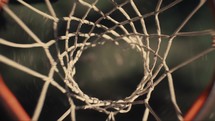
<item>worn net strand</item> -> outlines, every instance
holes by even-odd
[[[70,116],[72,120],[76,120],[76,110],[87,109],[92,109],[107,114],[107,120],[115,121],[115,116],[119,113],[126,113],[130,111],[133,105],[140,104],[145,105],[145,109],[142,120],[148,120],[149,114],[153,115],[156,120],[161,120],[159,117],[149,104],[150,99],[154,89],[166,76],[168,80],[169,90],[171,96],[171,100],[175,108],[176,113],[179,120],[183,120],[181,112],[176,100],[175,90],[173,84],[172,73],[178,69],[194,61],[202,56],[214,51],[214,48],[210,48],[173,68],[170,69],[166,60],[171,49],[174,39],[178,36],[188,36],[205,35],[213,33],[213,30],[208,29],[208,30],[189,32],[181,32],[181,30],[195,13],[196,13],[207,0],[200,0],[199,4],[196,6],[176,30],[170,35],[166,35],[161,32],[161,27],[159,18],[159,14],[179,4],[183,0],[176,0],[168,5],[161,7],[163,0],[159,0],[154,11],[142,15],[134,0],[127,0],[119,4],[113,0],[110,1],[114,8],[105,13],[96,6],[99,0],[96,0],[92,3],[82,0],[78,0],[71,5],[71,11],[69,15],[62,18],[58,18],[52,5],[49,0],[45,0],[49,13],[45,13],[22,0],[16,0],[21,4],[38,14],[52,21],[54,33],[54,39],[47,42],[41,40],[31,31],[7,5],[2,8],[27,33],[35,42],[31,44],[21,44],[13,42],[0,38],[0,44],[16,48],[42,48],[44,51],[51,65],[48,75],[44,75],[20,64],[10,59],[3,55],[0,55],[0,61],[6,64],[43,80],[44,84],[35,110],[33,115],[32,120],[38,120],[42,112],[48,88],[51,84],[53,86],[63,93],[67,94],[69,105],[70,103],[70,108],[61,115],[58,120],[63,120],[67,117]],[[88,48],[97,46],[99,44],[103,44],[106,42],[100,41],[103,39],[112,41],[117,45],[119,45],[119,41],[122,40],[127,43],[133,48],[134,48],[141,54],[143,63],[144,76],[132,94],[121,100],[101,100],[95,97],[90,97],[82,91],[74,78],[76,71],[75,65],[79,60],[83,52]],[[156,33],[149,33],[144,19],[151,16],[154,16],[156,28]],[[62,20],[67,22],[65,35],[59,37],[57,32],[58,22]],[[77,6],[80,5],[87,8],[84,15],[80,18],[73,15],[77,12]],[[87,15],[92,11],[102,16],[95,21],[91,21],[87,19]],[[123,21],[118,21],[110,15],[116,11],[120,12],[126,19]],[[164,55],[159,54],[163,38],[168,38],[168,44],[166,47]],[[54,78],[55,73],[59,74],[66,85],[66,88],[59,85]],[[136,17],[131,17],[126,11],[124,6],[129,4],[135,12]],[[157,38],[157,46],[155,50],[150,47],[150,38],[154,37]],[[91,27],[90,31],[86,33],[82,33],[80,30],[84,24],[92,26]],[[110,27],[100,24],[103,19],[110,21],[116,25]],[[69,31],[73,21],[79,22],[77,29],[73,32]],[[57,52],[57,61],[51,54],[50,47],[54,45]],[[142,33],[139,33],[133,22],[140,21],[142,30]],[[65,41],[65,51],[60,51],[58,43],[60,41]],[[85,103],[85,105],[79,106],[74,103],[73,99],[77,99]],[[100,28],[105,31],[101,33],[95,33],[94,28]],[[158,78],[157,77],[161,69],[165,69],[165,73]],[[142,101],[137,100],[137,98],[146,94],[146,98]],[[129,25],[131,27],[131,31],[126,28],[125,25]],[[116,29],[117,28],[121,29],[123,33],[119,33]],[[63,69],[63,74],[59,73],[59,68]],[[150,59],[150,54],[154,55],[154,59]],[[80,43],[79,40],[81,36],[84,40]],[[72,46],[68,43],[71,41],[74,42]],[[62,61],[64,57],[67,61]],[[92,41],[90,38],[96,38]],[[107,109],[115,109],[112,111]],[[71,38],[75,38],[72,41]],[[158,61],[161,61],[160,65]]]

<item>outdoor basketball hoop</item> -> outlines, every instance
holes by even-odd
[[[175,117],[179,120],[201,120],[206,119],[211,112],[213,105],[213,101],[215,98],[215,76],[208,86],[200,95],[193,104],[187,113],[182,110],[176,98],[175,79],[174,74],[179,70],[192,63],[204,56],[209,56],[210,53],[214,53],[215,47],[214,27],[205,29],[201,26],[192,30],[186,26],[193,17],[205,6],[206,0],[199,0],[196,4],[192,5],[184,18],[176,18],[181,20],[171,25],[167,22],[171,22],[171,18],[167,18],[165,12],[179,5],[185,4],[183,0],[166,1],[160,0],[152,2],[153,4],[147,8],[143,7],[147,4],[143,1],[128,0],[120,1],[111,0],[102,2],[99,0],[90,1],[80,0],[69,1],[69,5],[64,1],[58,1],[53,4],[52,1],[46,0],[40,3],[47,8],[41,7],[22,0],[17,0],[16,5],[9,6],[7,0],[0,0],[0,9],[6,17],[10,17],[10,29],[19,27],[29,41],[25,40],[21,41],[10,40],[9,33],[0,34],[0,46],[7,48],[14,49],[7,52],[0,52],[0,64],[8,68],[10,67],[30,76],[33,79],[26,79],[29,81],[34,81],[40,83],[41,87],[35,86],[40,91],[36,105],[32,117],[23,107],[5,83],[8,81],[3,77],[8,75],[3,72],[0,76],[0,94],[1,104],[7,111],[12,120],[40,120],[45,111],[46,102],[50,88],[59,93],[64,97],[62,102],[66,103],[67,108],[63,109],[55,120],[65,120],[69,119],[75,121],[78,117],[76,112],[89,110],[93,112],[101,113],[105,115],[107,121],[114,121],[118,115],[126,114],[130,112],[135,105],[142,106],[142,112],[138,111],[142,120],[162,120],[156,109],[150,102],[152,98],[161,96],[166,102],[170,102],[171,112],[175,111]],[[77,75],[85,71],[78,71],[77,66],[80,61],[87,61],[89,63],[94,61],[98,53],[103,51],[107,43],[111,43],[110,46],[114,46],[137,53],[141,63],[138,67],[142,69],[140,80],[130,79],[138,82],[135,89],[130,94],[116,100],[108,99],[101,99],[93,95],[86,93],[81,86],[84,82],[81,80],[90,81],[87,74],[95,76],[92,80],[102,80],[104,76],[100,72],[99,68],[105,69],[106,68],[93,66],[98,71],[92,71],[92,73],[86,72],[86,78],[77,80]],[[185,47],[189,47],[189,45],[184,45],[179,42],[177,43],[179,48],[173,44],[176,40],[175,39],[180,37],[189,42],[189,37],[194,40],[198,37],[203,38],[207,41],[209,37],[212,38],[212,44],[206,47],[197,53],[185,59],[177,56],[181,61],[175,64],[168,60],[169,56],[174,59],[176,56],[170,56],[172,49],[176,48],[176,53],[182,52]],[[41,18],[41,20],[50,22],[52,35],[49,39],[40,37],[33,27],[33,22],[26,23],[26,20],[18,16],[15,10],[21,9],[30,11]],[[61,17],[58,13],[56,5],[68,5],[69,15]],[[157,94],[153,94],[156,89],[160,88],[161,82],[165,84],[168,89],[168,94]],[[116,63],[116,68],[122,68],[124,58],[119,53],[114,56]],[[13,50],[15,54],[17,49],[21,49],[20,53],[24,55],[23,58],[16,60],[17,55],[7,54]],[[105,59],[97,58],[96,64],[102,62],[106,63],[107,68],[112,65]],[[38,63],[34,63],[35,58],[33,59],[24,54],[25,52],[38,57]],[[86,56],[85,52],[93,48],[98,48],[96,55],[93,51]],[[23,60],[33,60],[30,67]],[[115,52],[114,49],[109,47],[111,55]],[[162,24],[162,20],[170,20],[166,22]],[[34,21],[32,15],[29,20]],[[186,57],[186,52],[181,54]],[[168,13],[174,13],[177,9]],[[177,20],[172,17],[172,21]],[[42,65],[40,69],[37,65]],[[45,64],[47,67],[42,68]],[[41,64],[41,60],[45,63]],[[153,24],[153,27],[148,27]],[[54,95],[59,98],[58,95]]]

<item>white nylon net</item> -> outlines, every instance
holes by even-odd
[[[154,110],[149,103],[154,90],[163,80],[167,79],[171,102],[173,106],[178,119],[183,120],[183,115],[176,100],[174,85],[173,75],[175,71],[211,52],[215,49],[209,46],[204,50],[195,56],[172,68],[168,64],[167,59],[176,37],[180,37],[207,36],[211,37],[214,32],[211,28],[184,32],[182,30],[193,16],[200,11],[200,8],[205,4],[206,0],[201,0],[196,4],[191,6],[185,18],[175,18],[180,19],[180,23],[172,27],[166,27],[173,30],[167,31],[161,23],[160,16],[173,8],[184,4],[183,0],[167,1],[160,0],[156,1],[151,1],[151,8],[145,8],[149,2],[134,0],[110,0],[106,1],[98,0],[75,0],[58,4],[63,1],[57,1],[55,4],[48,0],[43,3],[47,8],[41,8],[36,5],[28,3],[22,0],[17,0],[17,8],[10,10],[10,4],[3,6],[4,14],[12,18],[9,22],[13,23],[9,27],[13,27],[14,21],[21,27],[20,32],[24,30],[26,34],[33,41],[26,41],[22,40],[15,42],[9,38],[5,38],[3,33],[0,39],[1,46],[23,50],[22,52],[26,53],[37,50],[40,52],[35,55],[39,59],[46,61],[48,72],[44,69],[31,66],[26,66],[24,62],[20,62],[10,56],[6,56],[5,52],[1,52],[0,59],[1,63],[22,71],[38,79],[43,80],[38,100],[31,120],[39,120],[43,112],[44,107],[46,103],[47,94],[51,85],[63,94],[67,98],[69,106],[64,112],[59,112],[58,120],[70,119],[74,121],[78,118],[76,112],[80,110],[94,110],[106,114],[106,120],[114,120],[118,113],[128,113],[134,105],[144,105],[143,112],[137,112],[142,116],[142,120],[147,120],[151,114],[152,119],[161,120],[159,115]],[[137,53],[142,64],[143,75],[141,80],[135,80],[138,84],[132,93],[123,98],[115,100],[105,100],[86,94],[81,88],[75,76],[77,75],[76,66],[85,51],[93,48],[105,46],[108,42],[112,46],[122,46],[127,45],[126,47]],[[39,28],[44,25],[42,21],[47,21],[51,23],[49,30],[42,30],[38,33],[31,29],[31,24],[25,22],[25,19],[31,19],[36,22]],[[21,15],[23,19],[16,14],[16,10],[19,11],[20,7],[24,7],[23,11],[29,11],[29,14],[34,14],[43,19],[35,18],[25,18],[25,15]],[[49,32],[50,28],[54,38],[40,38],[40,34]],[[65,16],[58,15],[60,9],[70,10],[69,14]],[[32,60],[31,56],[22,56],[27,60]],[[65,27],[60,28],[62,22]],[[211,43],[210,38],[206,42]],[[167,26],[169,23],[162,22]],[[57,8],[57,4],[62,6]],[[64,9],[63,5],[67,6]],[[62,31],[59,32],[59,27]],[[10,31],[13,36],[13,31]],[[121,62],[119,58],[119,63]]]

